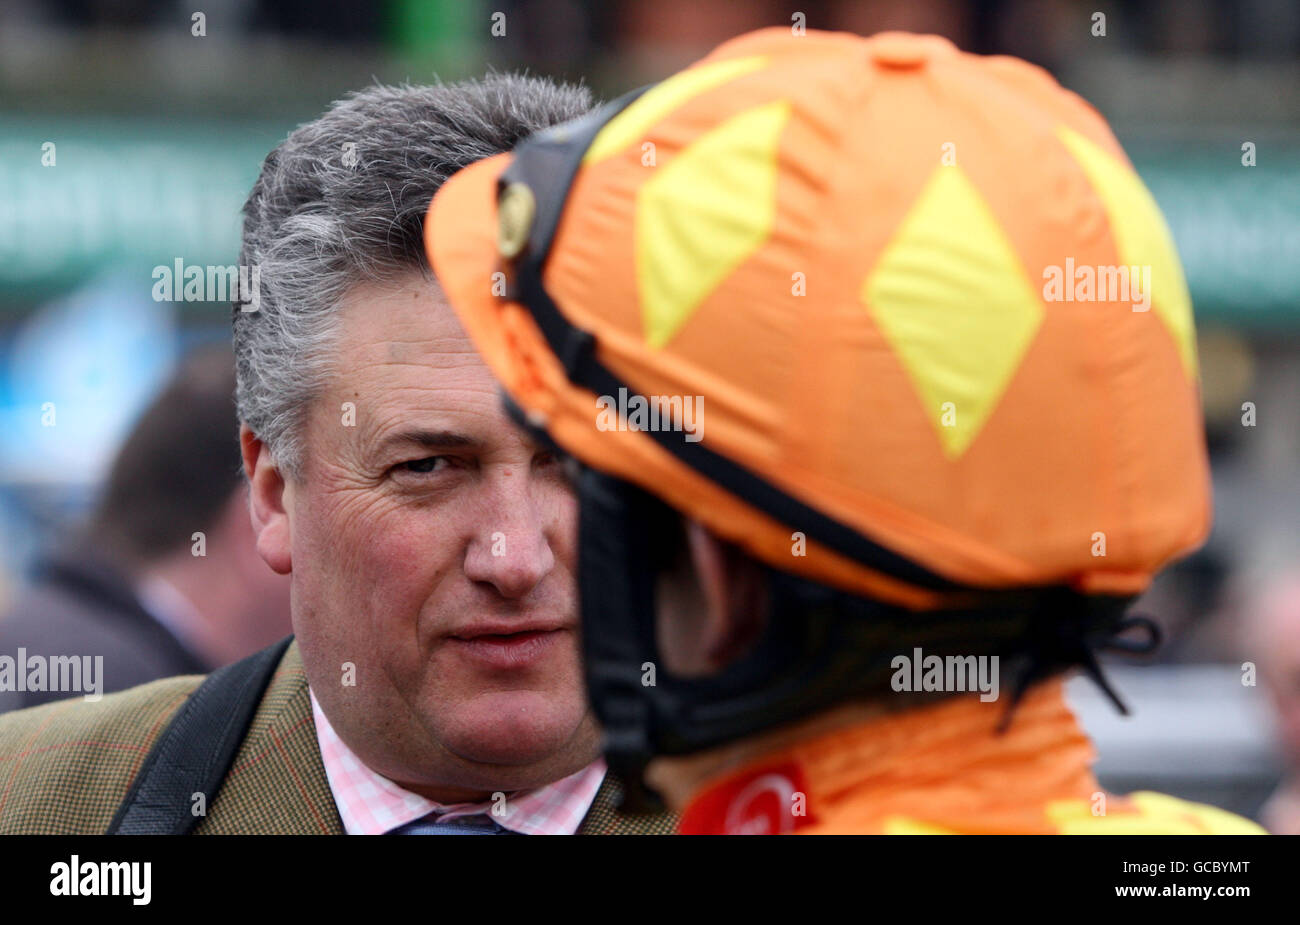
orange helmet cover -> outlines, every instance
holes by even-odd
[[[567,320],[593,334],[600,362],[640,395],[694,398],[702,443],[782,491],[902,556],[962,584],[993,588],[1065,583],[1087,592],[1138,593],[1163,564],[1201,543],[1210,527],[1210,501],[1190,300],[1176,250],[1159,210],[1100,115],[1042,70],[1018,59],[964,54],[942,38],[888,32],[871,37],[773,28],[742,36],[648,91],[611,119],[590,144],[567,197],[542,278]],[[430,260],[466,329],[513,398],[579,460],[638,484],[775,567],[912,607],[939,606],[941,598],[797,536],[799,524],[781,523],[686,465],[641,431],[598,427],[598,396],[571,383],[526,308],[501,296],[496,182],[512,155],[481,161],[453,177],[434,199],[425,231]]]

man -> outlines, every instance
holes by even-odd
[[[1269,578],[1249,603],[1245,612],[1244,651],[1257,665],[1261,685],[1267,693],[1273,709],[1276,737],[1283,766],[1283,778],[1260,811],[1260,819],[1273,834],[1300,835],[1300,576],[1293,570],[1286,570]]]
[[[260,304],[237,306],[234,316],[242,451],[258,552],[274,571],[291,576],[294,642],[213,674],[197,691],[193,679],[160,682],[105,700],[97,712],[25,712],[0,722],[0,758],[11,759],[15,781],[0,804],[0,831],[482,834],[671,831],[669,815],[627,819],[613,812],[620,784],[604,767],[579,671],[573,567],[576,506],[552,456],[516,432],[499,407],[493,380],[465,336],[424,261],[421,228],[428,201],[447,176],[471,162],[509,149],[528,133],[580,115],[590,107],[587,90],[515,75],[449,86],[374,88],[354,95],[295,132],[268,157],[246,205],[242,263],[260,269]]]
[[[505,387],[517,418],[570,455],[580,507],[579,576],[586,673],[611,765],[660,792],[690,832],[909,833],[1255,832],[1259,827],[1224,812],[1157,794],[1106,795],[1091,773],[1092,746],[1063,700],[1061,673],[1081,666],[1108,690],[1093,653],[1100,647],[1147,648],[1127,633],[1155,628],[1123,611],[1162,565],[1203,540],[1210,512],[1189,300],[1176,254],[1158,211],[1097,112],[1023,61],[965,55],[941,38],[893,33],[871,37],[771,29],[738,38],[668,81],[461,172],[435,196],[426,228],[431,260],[467,330]]]
[[[115,458],[101,496],[86,528],[39,562],[31,583],[0,620],[0,654],[49,660],[67,656],[100,660],[104,677],[96,679],[96,695],[118,691],[164,677],[204,672],[245,657],[289,632],[289,580],[269,571],[256,553],[247,511],[247,488],[240,474],[234,402],[234,361],[229,347],[202,347],[182,360],[172,378],[137,421]],[[86,693],[54,689],[48,680],[38,689],[0,689],[0,713]]]

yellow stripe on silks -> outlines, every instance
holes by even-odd
[[[769,61],[764,55],[724,60],[691,68],[665,80],[647,91],[609,122],[597,135],[583,158],[583,165],[590,165],[623,150],[631,145],[643,142],[651,126],[689,100],[718,86],[762,68]]]
[[[1263,829],[1251,821],[1215,807],[1185,801],[1165,794],[1142,791],[1133,793],[1126,798],[1136,811],[1115,809],[1103,815],[1093,815],[1091,803],[1081,800],[1058,801],[1046,805],[1045,814],[1063,835],[1130,835],[1267,834]]]
[[[886,835],[949,835],[958,834],[954,831],[929,823],[902,816],[890,816],[883,821],[882,833]]]
[[[712,291],[768,238],[774,224],[778,142],[791,110],[789,102],[777,101],[743,111],[695,140],[655,174],[638,192],[635,233],[636,269],[646,339],[655,349],[664,346]]]
[[[983,197],[958,165],[937,167],[864,283],[860,295],[919,393],[947,458],[956,459],[966,451],[999,401],[1043,319],[1045,310],[1018,256]]]
[[[1056,133],[1084,171],[1103,203],[1123,265],[1151,268],[1150,297],[1153,309],[1173,338],[1185,371],[1191,379],[1197,376],[1196,343],[1191,301],[1183,270],[1172,236],[1155,200],[1141,180],[1128,166],[1082,135],[1061,125]]]

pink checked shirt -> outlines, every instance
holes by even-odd
[[[345,830],[349,834],[382,834],[438,811],[438,822],[476,814],[485,814],[503,827],[522,834],[573,834],[585,817],[605,775],[606,767],[603,758],[567,777],[543,787],[509,794],[504,817],[493,814],[491,802],[444,805],[406,790],[364,765],[335,732],[312,693],[311,700],[319,746],[327,778]]]

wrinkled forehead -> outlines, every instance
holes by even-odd
[[[505,443],[529,443],[525,435],[512,424],[502,408],[498,384],[469,339],[437,283],[415,273],[391,283],[362,283],[354,287],[340,304],[332,367],[321,396],[323,417],[337,409],[342,435],[365,450],[401,431],[445,432],[463,435],[488,448]]]
[[[487,385],[494,381],[437,282],[413,273],[388,283],[357,283],[339,304],[331,380],[336,388],[419,388],[433,383],[456,382],[468,388],[476,382]]]
[[[356,283],[347,291],[336,309],[341,359],[413,361],[423,357],[438,363],[440,356],[473,353],[472,345],[438,282],[413,271],[389,281]]]

